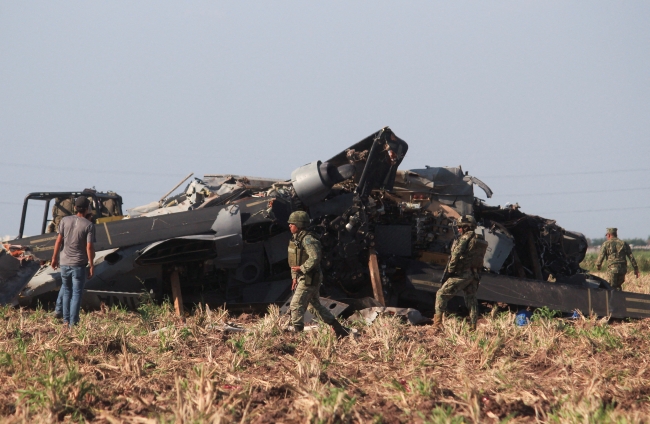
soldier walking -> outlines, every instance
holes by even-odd
[[[338,338],[347,336],[351,331],[342,326],[330,312],[327,308],[322,305],[319,300],[319,292],[323,277],[320,266],[322,255],[322,247],[317,237],[306,229],[310,221],[309,215],[303,211],[296,211],[291,214],[288,220],[290,231],[293,235],[288,248],[288,259],[292,277],[292,288],[295,292],[290,305],[292,330],[297,332],[304,331],[304,314],[308,307],[311,313],[327,324],[331,325]]]
[[[618,239],[617,234],[617,228],[607,228],[606,240],[603,244],[596,262],[597,269],[600,270],[604,259],[608,261],[607,280],[613,289],[620,291],[624,282],[627,271],[627,262],[626,257],[628,257],[633,268],[636,278],[639,278],[639,269],[630,247],[625,241]]]
[[[462,291],[464,295],[465,303],[470,312],[470,329],[475,331],[478,314],[478,304],[476,296],[480,281],[480,273],[483,267],[483,259],[488,245],[483,236],[475,233],[476,221],[473,216],[467,215],[458,219],[458,230],[461,236],[453,243],[451,250],[451,257],[445,270],[445,275],[448,277],[436,294],[435,311],[433,327],[438,331],[442,326],[442,317],[449,300],[455,296],[457,292]]]

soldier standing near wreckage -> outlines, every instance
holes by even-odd
[[[629,257],[630,262],[633,267],[636,278],[639,278],[639,269],[630,247],[625,241],[618,239],[617,234],[617,228],[608,228],[606,235],[607,240],[603,244],[596,262],[596,268],[600,271],[603,260],[608,260],[608,265],[607,280],[613,289],[620,291],[625,280],[625,276],[627,272],[627,257]]]
[[[308,307],[312,313],[325,323],[331,325],[338,337],[343,337],[349,335],[349,330],[340,324],[327,308],[322,305],[319,300],[319,292],[323,277],[320,266],[322,255],[322,248],[320,242],[313,233],[306,230],[310,220],[309,215],[303,211],[296,211],[291,214],[288,220],[290,231],[292,235],[288,248],[288,260],[292,277],[292,290],[295,290],[290,306],[292,331],[301,332],[304,328],[304,314]]]
[[[487,247],[487,243],[481,235],[475,233],[476,221],[473,216],[467,215],[458,219],[458,230],[461,236],[452,244],[450,259],[445,270],[445,275],[442,287],[438,291],[436,295],[434,322],[434,329],[439,330],[442,325],[442,316],[449,300],[455,296],[458,291],[463,291],[466,305],[470,312],[470,329],[475,331],[478,314],[478,304],[476,296],[480,281],[480,273],[483,267],[483,260]]]

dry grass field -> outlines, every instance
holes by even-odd
[[[359,330],[359,336],[338,341],[327,327],[299,335],[281,332],[285,320],[273,306],[266,316],[229,316],[226,311],[198,309],[183,323],[174,317],[169,304],[144,304],[137,313],[114,308],[82,314],[81,325],[69,332],[43,310],[0,308],[0,421],[9,423],[73,421],[157,423],[245,422],[256,423],[291,422],[301,423],[392,422],[449,423],[476,422],[621,423],[648,422],[650,411],[650,320],[618,321],[585,317],[575,320],[554,317],[552,311],[537,310],[530,325],[517,328],[512,311],[502,310],[484,316],[476,333],[469,332],[462,317],[446,317],[444,332],[436,335],[430,326],[410,327],[394,317],[381,317],[372,324],[349,322]],[[646,273],[641,280],[634,280],[628,289],[648,293],[650,278]],[[235,322],[249,330],[245,333],[224,333],[220,328],[225,322]]]
[[[633,250],[633,254],[635,258],[641,272],[650,272],[650,251],[644,250]],[[588,253],[585,257],[583,261],[580,265],[582,268],[587,270],[591,272],[597,272],[595,265],[596,259],[597,261],[598,254],[594,253]],[[604,269],[606,266],[606,262],[603,267]],[[629,267],[629,261],[628,264]]]

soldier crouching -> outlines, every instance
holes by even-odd
[[[297,332],[304,331],[304,315],[309,306],[311,313],[325,323],[331,325],[338,337],[346,337],[351,331],[341,325],[326,307],[319,302],[319,293],[323,277],[320,266],[322,255],[322,250],[320,242],[314,234],[306,230],[310,220],[309,215],[303,211],[298,211],[291,214],[288,221],[292,237],[288,249],[288,259],[292,277],[292,288],[295,292],[290,305],[292,330]]]
[[[480,281],[480,273],[483,268],[483,260],[487,247],[487,243],[481,235],[475,233],[476,222],[473,216],[467,215],[459,219],[458,228],[461,235],[452,245],[450,260],[445,271],[449,277],[437,292],[436,297],[434,321],[434,329],[439,330],[442,325],[442,317],[448,302],[452,298],[461,290],[464,295],[465,303],[470,312],[470,329],[475,330],[478,317],[478,304],[476,296]]]

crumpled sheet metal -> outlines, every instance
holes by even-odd
[[[0,306],[9,304],[16,305],[18,295],[40,268],[40,263],[36,261],[16,258],[9,252],[3,249],[0,253]]]
[[[379,315],[384,314],[403,317],[412,325],[416,325],[425,324],[431,322],[431,319],[424,317],[418,310],[411,308],[381,307],[372,307],[357,311],[354,315],[355,318],[364,320],[369,326]]]
[[[208,328],[210,329],[220,331],[227,333],[233,332],[237,333],[238,332],[248,332],[248,329],[247,329],[243,327],[238,324],[230,322],[226,323],[221,325],[212,325]]]

